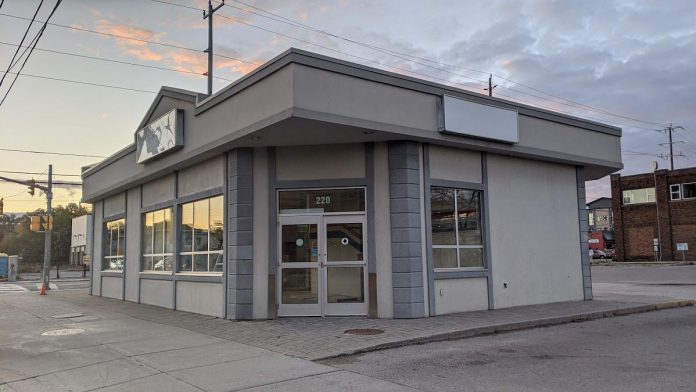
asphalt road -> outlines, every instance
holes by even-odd
[[[620,265],[616,266],[592,266],[593,291],[596,298],[600,299],[606,296],[621,299],[639,298],[643,296],[650,297],[661,297],[665,299],[696,299],[696,266],[692,265],[681,266],[627,265]]]
[[[689,307],[525,331],[394,349],[326,361],[325,364],[360,374],[426,391],[663,391],[696,391],[696,307]]]

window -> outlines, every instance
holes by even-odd
[[[178,268],[179,272],[223,272],[223,206],[223,196],[209,198],[181,205],[182,217],[181,221],[182,231],[182,241]]]
[[[681,198],[681,186],[678,184],[672,184],[674,185],[670,185],[670,192],[671,200],[680,200]]]
[[[687,199],[696,198],[696,183],[686,183],[681,185],[682,193],[682,199]]]
[[[306,213],[356,212],[361,211],[365,211],[365,190],[362,188],[354,188],[350,189],[328,189],[306,190],[279,191],[279,214]]]
[[[173,249],[173,235],[172,212],[172,208],[167,208],[161,210],[150,212],[144,214],[143,229],[143,248],[142,271],[172,271]]]
[[[123,271],[125,258],[124,256],[125,242],[125,218],[111,221],[105,223],[105,235],[104,242],[105,246],[104,255],[102,262],[102,271],[114,271],[121,272]]]
[[[431,187],[431,212],[433,259],[434,268],[439,269],[466,268],[483,268],[483,247],[481,223],[481,191],[435,187]]]
[[[655,202],[655,187],[651,188],[644,188],[640,189],[628,190],[623,191],[623,204],[626,205],[630,204],[649,203]]]

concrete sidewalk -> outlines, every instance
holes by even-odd
[[[661,297],[642,296],[633,298],[625,296],[616,299],[610,295],[600,295],[597,300],[546,304],[487,311],[470,312],[429,318],[406,320],[369,319],[360,317],[314,318],[287,318],[265,321],[238,322],[98,297],[91,297],[80,291],[53,292],[39,305],[35,297],[20,297],[9,303],[45,320],[58,313],[84,313],[88,319],[105,320],[122,317],[154,323],[168,327],[172,326],[211,337],[242,344],[302,359],[316,360],[405,345],[460,338],[486,334],[559,324],[669,308],[694,305],[694,300],[678,300]],[[376,335],[356,335],[345,332],[352,329],[375,330]],[[65,320],[60,324],[69,327],[84,325],[81,317],[69,321]],[[2,297],[0,301],[4,301],[10,297]]]
[[[62,295],[68,292],[55,292],[43,297],[34,293],[3,294],[0,302],[0,392],[39,391],[145,391],[149,392],[210,391],[310,391],[314,390],[389,391],[413,391],[403,386],[213,336],[201,325],[196,332],[177,327],[179,319],[191,320],[190,315],[147,308],[160,318],[158,322],[149,321],[119,312],[138,305],[88,298],[86,294]]]

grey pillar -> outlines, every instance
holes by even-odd
[[[239,320],[249,320],[253,318],[253,189],[253,148],[241,148],[231,151],[228,156],[227,217],[228,222],[227,237],[227,318]]]
[[[394,318],[416,318],[425,316],[421,240],[419,143],[399,141],[389,143],[389,158],[390,214],[392,246],[392,273]]]
[[[588,212],[586,208],[586,200],[585,175],[583,167],[577,167],[576,171],[578,210],[580,237],[580,246],[582,270],[584,299],[589,300],[593,299],[591,275],[591,261],[589,257],[589,225]]]

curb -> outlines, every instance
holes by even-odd
[[[414,345],[462,339],[499,333],[503,333],[579,322],[583,322],[606,318],[623,316],[633,314],[686,307],[696,305],[696,300],[677,300],[666,302],[633,306],[608,310],[579,313],[571,315],[546,318],[501,324],[485,326],[415,338],[381,344],[348,351],[333,355],[311,359],[316,362],[321,361],[371,352]]]

